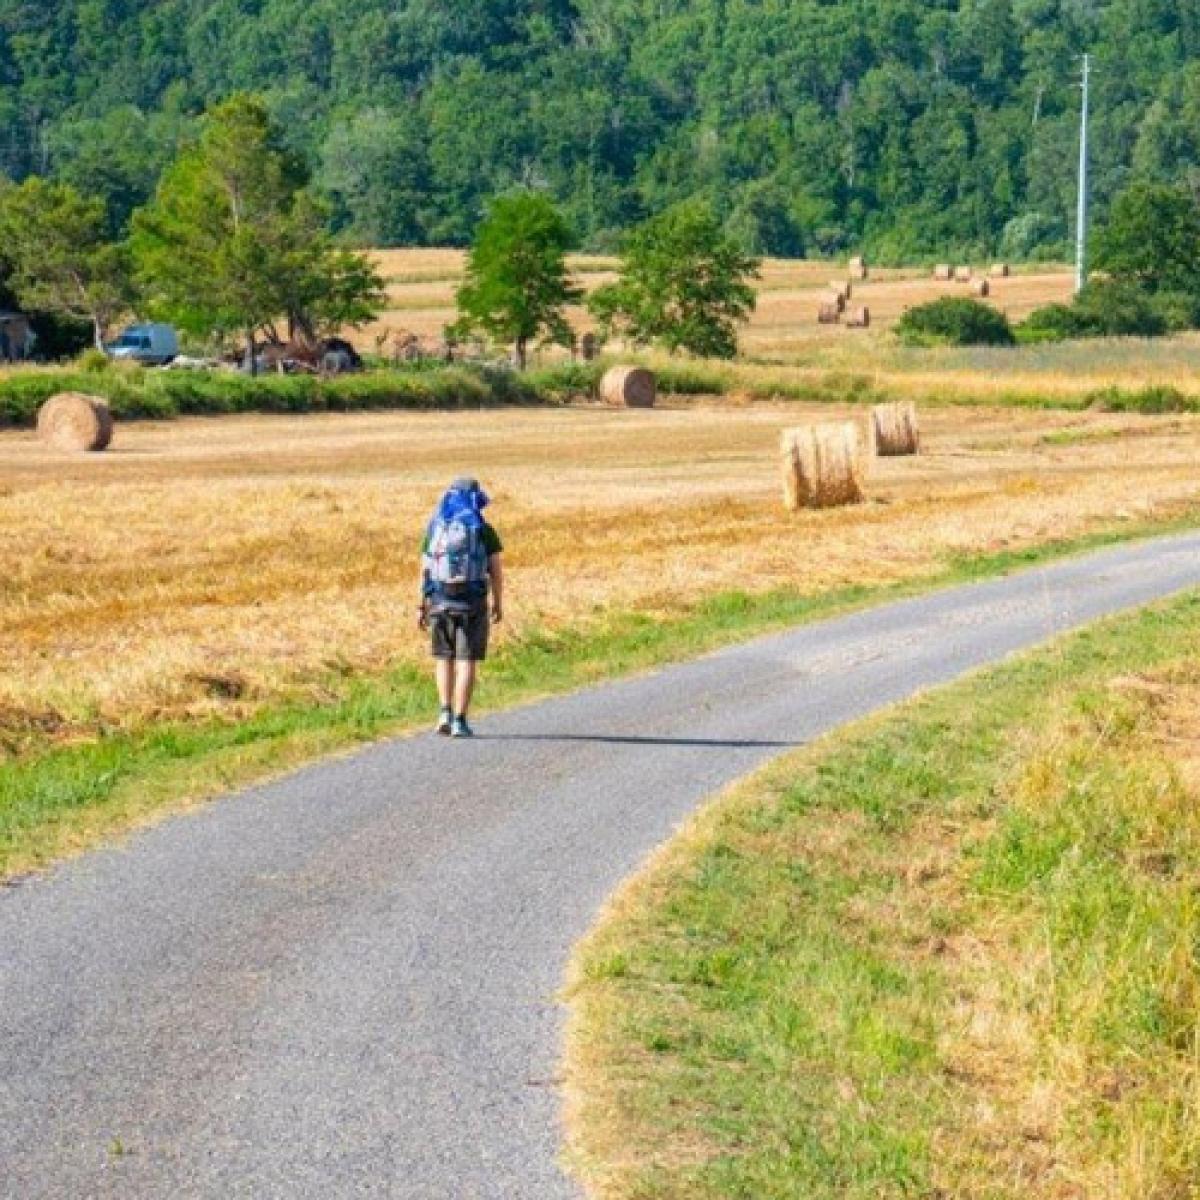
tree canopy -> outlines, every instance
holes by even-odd
[[[490,196],[519,186],[547,191],[586,246],[613,247],[620,231],[685,199],[706,199],[752,253],[814,254],[862,249],[876,259],[1062,253],[1072,233],[1080,53],[1095,54],[1094,162],[1098,216],[1129,182],[1185,183],[1200,165],[1200,7],[1192,0],[487,0],[56,0],[0,0],[0,171],[15,179],[47,172],[104,197],[115,227],[152,194],[159,173],[196,134],[197,115],[241,89],[264,93],[289,147],[305,156],[330,202],[334,227],[375,243],[468,243]]]
[[[513,346],[518,367],[525,368],[529,341],[541,337],[569,345],[573,336],[564,311],[567,305],[581,298],[581,292],[568,278],[565,256],[572,238],[560,213],[546,196],[528,191],[499,196],[491,204],[468,255],[465,280],[456,293],[460,315],[459,330],[481,329],[495,340]]]
[[[733,358],[738,351],[737,324],[746,321],[756,306],[756,294],[749,281],[758,276],[758,261],[741,250],[726,234],[710,208],[700,201],[682,202],[634,230],[626,242],[619,281],[599,288],[588,303],[606,337],[616,331],[639,345],[658,343],[671,351],[684,350],[702,356]]]

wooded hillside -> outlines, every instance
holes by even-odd
[[[238,89],[262,91],[334,201],[339,226],[371,243],[462,243],[478,221],[484,199],[516,182],[544,186],[561,202],[583,244],[603,248],[629,223],[686,196],[707,195],[752,250],[785,255],[835,254],[860,245],[880,260],[953,252],[1024,256],[1061,252],[1070,234],[1075,169],[1078,55],[1087,47],[1095,54],[1097,188],[1101,205],[1133,177],[1186,178],[1200,157],[1200,2],[1194,0],[449,0],[0,0],[0,169],[15,177],[45,170],[107,197],[115,226],[149,193],[162,166],[203,108]]]

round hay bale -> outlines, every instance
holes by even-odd
[[[96,452],[105,450],[111,443],[114,430],[114,422],[108,403],[103,399],[80,393],[67,392],[54,395],[41,406],[37,419],[37,432],[40,439],[50,446],[59,450],[77,452]]]
[[[954,276],[954,268],[949,264],[942,263],[936,265],[934,269],[934,280],[941,282],[948,282],[952,280]]]
[[[820,304],[818,312],[818,323],[824,325],[839,324],[843,306],[835,300],[825,300]]]
[[[865,259],[859,255],[850,259],[849,266],[849,274],[851,279],[855,281],[865,281],[868,277],[869,273],[869,269]]]
[[[860,305],[851,310],[846,324],[851,328],[866,329],[870,328],[871,320],[870,308],[864,305]]]
[[[1011,266],[1007,263],[995,263],[991,269],[991,274],[993,278],[1008,278],[1011,274]]]
[[[783,432],[781,443],[785,506],[792,512],[803,508],[825,508],[856,503],[862,501],[865,469],[858,427],[855,423],[831,422],[798,427]]]
[[[849,300],[852,296],[853,292],[852,283],[848,281],[831,281],[829,288],[830,294],[840,296],[845,300]]]
[[[956,267],[954,277],[957,282],[970,282],[973,278],[974,273],[972,267],[968,265]]]
[[[973,288],[974,295],[980,298],[986,298],[990,297],[991,291],[991,286],[989,280],[985,278],[981,278],[974,283]]]
[[[612,368],[603,376],[600,386],[600,396],[605,403],[613,406],[633,408],[649,408],[654,406],[657,394],[655,375],[645,368],[633,366],[618,366]]]
[[[896,402],[877,406],[872,409],[871,423],[875,452],[878,456],[887,457],[917,455],[920,450],[920,434],[916,406],[911,402]]]

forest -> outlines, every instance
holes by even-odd
[[[153,191],[164,165],[193,137],[202,111],[236,91],[261,93],[329,202],[336,231],[363,245],[465,244],[491,196],[518,185],[544,190],[560,205],[582,247],[611,250],[627,227],[685,198],[706,199],[749,253],[827,257],[861,249],[880,262],[995,254],[1016,260],[1064,255],[1073,232],[1081,53],[1094,54],[1094,173],[1099,212],[1134,179],[1189,183],[1200,154],[1200,0],[486,0],[0,0],[0,171],[17,181],[31,174],[52,175],[104,199],[114,234]]]

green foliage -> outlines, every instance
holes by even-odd
[[[466,244],[488,197],[521,184],[547,190],[587,246],[613,245],[617,232],[686,198],[708,198],[752,252],[834,256],[859,247],[875,257],[973,257],[1004,243],[1015,259],[1065,252],[1076,162],[1078,56],[1086,47],[1097,55],[1094,169],[1099,212],[1130,179],[1180,183],[1200,155],[1200,29],[1191,4],[1129,0],[1062,3],[1045,0],[805,0],[731,4],[718,0],[652,5],[643,0],[356,0],[54,0],[0,0],[0,174],[51,173],[104,198],[118,223],[152,191],[158,171],[196,135],[196,115],[241,88],[266,94],[290,148],[304,153],[333,203],[336,226],[361,239]]]
[[[85,362],[77,370],[23,370],[0,377],[0,425],[31,426],[42,403],[60,391],[77,390],[106,398],[119,418],[169,418],[177,416],[267,412],[293,413],[398,409],[435,409],[557,402],[576,391],[573,377],[547,371],[536,377],[515,376],[512,372],[459,366],[420,370],[399,370],[321,379],[306,375],[249,377],[233,372],[113,370],[92,373]]]
[[[990,306],[970,298],[946,297],[909,309],[897,324],[896,333],[905,344],[919,346],[964,346],[981,345],[1004,346],[1014,344],[1015,338],[1006,316]]]
[[[596,290],[588,302],[605,338],[617,332],[639,346],[657,342],[671,351],[685,350],[704,357],[731,358],[737,355],[737,325],[746,320],[755,308],[756,296],[748,281],[758,275],[759,260],[747,254],[726,234],[709,205],[687,201],[644,223],[633,231],[626,242],[619,281]]]
[[[465,280],[456,293],[460,319],[456,332],[479,328],[499,342],[514,345],[518,367],[526,367],[528,342],[542,335],[561,344],[570,344],[573,336],[565,316],[565,308],[582,294],[568,279],[565,256],[572,239],[564,219],[547,196],[531,192],[515,192],[495,199],[478,231],[468,257]]]
[[[1088,407],[1105,412],[1134,412],[1149,415],[1156,415],[1168,413],[1194,413],[1200,410],[1200,399],[1186,394],[1173,387],[1160,385],[1152,385],[1141,389],[1129,391],[1114,386],[1091,393],[1087,398]]]
[[[1022,341],[1056,341],[1081,338],[1110,337],[1158,337],[1195,326],[1197,301],[1186,295],[1163,292],[1153,294],[1138,283],[1126,280],[1097,280],[1088,284],[1072,303],[1046,306],[1033,312],[1018,330]]]
[[[108,240],[103,201],[83,196],[70,185],[32,177],[19,185],[0,183],[0,252],[11,268],[10,285],[23,307],[92,323],[96,348],[102,348],[106,329],[130,307],[134,299],[126,250]]]
[[[1117,279],[1134,283],[1149,292],[1168,291],[1200,296],[1200,208],[1189,188],[1141,183],[1128,189],[1117,198],[1108,221],[1096,237],[1094,265]]]
[[[306,168],[283,144],[282,133],[259,98],[239,94],[212,111],[196,146],[185,149],[163,177],[152,205],[135,213],[132,247],[152,309],[199,336],[245,334],[250,348],[261,328],[278,339],[275,322],[285,318],[290,330],[312,340],[344,324],[359,324],[371,319],[383,301],[383,283],[364,257],[336,248],[326,230],[328,212],[306,190]]]

